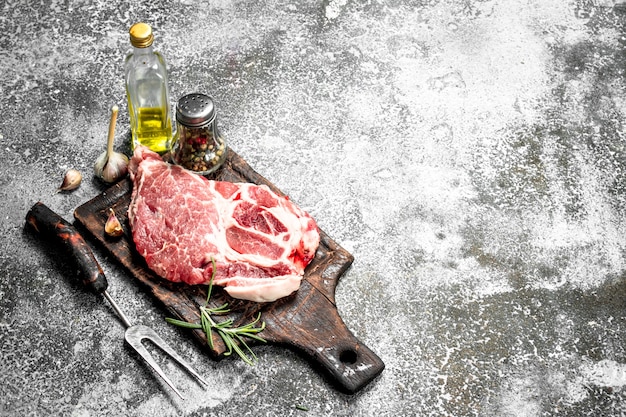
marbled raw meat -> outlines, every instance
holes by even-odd
[[[213,271],[212,258],[216,264],[214,284],[221,286],[234,298],[263,302],[273,301],[290,294],[298,289],[305,269],[315,255],[320,239],[317,225],[310,215],[298,207],[287,198],[276,194],[264,185],[213,181],[166,162],[157,154],[144,147],[138,147],[130,161],[129,170],[133,186],[128,216],[135,245],[151,270],[171,281],[192,284],[209,284]]]

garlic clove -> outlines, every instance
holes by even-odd
[[[74,169],[68,169],[65,174],[61,186],[57,190],[57,192],[66,191],[71,191],[79,187],[79,186],[82,181],[82,174],[78,170]]]
[[[112,237],[117,237],[121,236],[124,232],[122,226],[113,209],[109,207],[109,215],[107,220],[105,224],[105,233]]]
[[[108,156],[106,151],[105,151],[99,155],[94,164],[94,172],[95,176],[101,178],[103,170],[108,160]]]

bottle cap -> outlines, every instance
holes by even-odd
[[[153,35],[151,26],[145,23],[139,23],[132,25],[129,31],[131,44],[137,48],[145,48],[151,46],[153,42]]]
[[[176,118],[178,122],[190,127],[198,127],[211,122],[215,117],[215,108],[212,98],[204,94],[198,93],[193,93],[181,97],[178,101],[176,109]]]

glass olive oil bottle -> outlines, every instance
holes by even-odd
[[[130,39],[133,49],[125,58],[125,79],[132,138],[131,143],[132,151],[139,145],[144,145],[156,152],[163,154],[170,149],[172,137],[172,128],[166,64],[162,55],[153,49],[153,35],[151,26],[145,23],[136,23],[129,29]]]

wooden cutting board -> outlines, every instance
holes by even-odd
[[[216,306],[228,302],[232,312],[223,319],[232,318],[236,325],[249,323],[260,311],[267,327],[259,334],[269,343],[288,347],[307,357],[315,368],[321,370],[342,392],[355,393],[370,382],[384,370],[384,364],[378,356],[354,336],[338,314],[335,301],[335,290],[339,279],[353,261],[353,256],[337,244],[324,232],[320,231],[321,241],[315,257],[306,270],[300,289],[292,295],[271,303],[258,303],[233,299],[224,291],[215,286],[209,305]],[[167,310],[167,316],[199,324],[199,307],[206,302],[207,286],[193,286],[170,282],[159,277],[150,270],[135,248],[126,216],[133,184],[126,178],[76,209],[74,214],[78,228],[83,228],[112,254]],[[226,162],[212,179],[234,182],[248,182],[268,185],[276,194],[284,195],[271,183],[252,169],[235,151],[229,150]],[[213,349],[207,342],[206,335],[200,330],[185,330],[190,332],[207,350],[214,359],[223,359],[226,349],[220,338],[214,335]],[[118,238],[111,238],[104,233],[104,226],[109,214],[109,208],[113,208],[124,228],[125,234]]]

